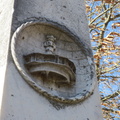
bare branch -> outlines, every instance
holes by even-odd
[[[108,11],[112,9],[113,7],[117,5],[117,3],[114,3],[116,4],[112,4],[114,5],[112,6],[104,11],[105,12],[100,13],[97,17],[92,20],[89,25],[90,25],[94,22],[100,17]]]
[[[120,65],[116,65],[114,66],[113,66],[105,70],[101,71],[100,75],[101,74],[104,74],[110,72],[110,71],[120,67]]]
[[[113,78],[120,78],[120,76],[110,76],[104,75],[106,76],[100,76],[106,78],[110,77]]]
[[[120,96],[120,91],[116,91],[116,92],[112,94],[105,97],[101,98],[102,102],[106,101],[107,100],[118,96],[119,94]]]

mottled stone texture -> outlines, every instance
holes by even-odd
[[[8,52],[10,39],[11,27],[12,20],[13,10],[13,6],[14,0],[1,0],[0,3],[0,108],[1,110],[1,105],[2,95],[5,79],[5,75],[7,62]]]
[[[1,81],[4,81],[4,86],[2,99],[2,103],[0,119],[3,120],[59,120],[102,120],[100,102],[97,84],[95,77],[93,77],[94,69],[91,51],[88,28],[87,23],[87,19],[85,13],[85,9],[83,0],[20,0],[2,0],[0,19],[0,27],[2,28],[0,31],[1,36],[0,45],[0,57],[3,59],[0,59],[0,70],[3,76]],[[67,59],[67,63],[73,63],[72,67],[75,65],[75,69],[72,69],[78,72],[70,73],[66,74],[65,72],[59,70],[57,75],[61,76],[65,79],[67,84],[69,84],[71,80],[71,76],[76,76],[72,79],[76,79],[74,89],[63,89],[57,88],[60,91],[58,97],[61,96],[67,100],[66,98],[73,97],[73,101],[77,92],[79,95],[80,91],[82,96],[86,89],[91,93],[89,97],[81,101],[70,104],[70,102],[64,102],[60,100],[55,100],[49,96],[43,97],[40,93],[41,91],[38,92],[31,88],[31,84],[28,78],[25,82],[26,77],[24,74],[24,69],[29,72],[34,71],[39,68],[39,72],[41,70],[39,67],[35,67],[35,69],[29,68],[31,66],[24,66],[25,62],[23,58],[34,53],[38,55],[43,55],[46,50],[53,54],[54,51],[59,57],[61,59]],[[15,44],[12,43],[12,46],[16,45],[11,48],[11,37],[13,40],[13,34],[20,26],[25,24],[29,22],[41,21],[45,19],[47,24],[49,20],[50,22],[56,24],[60,24],[64,30],[64,28],[71,31],[72,35],[73,37],[68,38],[66,35],[62,34],[63,36],[59,38],[58,35],[63,31],[56,33],[52,32],[56,38],[56,39],[60,38],[56,43],[52,43],[46,44],[44,37],[42,34],[51,33],[50,31],[53,31],[51,27],[43,30],[41,33],[37,30],[42,28],[36,25],[35,25],[27,30],[21,32]],[[17,58],[19,62],[24,67],[18,67],[16,62],[15,57]],[[38,80],[39,75],[34,74],[31,78]],[[95,83],[93,93],[91,87],[88,85]],[[12,58],[14,52],[11,54],[10,48],[15,52],[16,56]],[[49,85],[47,85],[45,90],[49,92]],[[55,88],[54,93],[57,96],[55,87],[52,86],[52,89]],[[57,73],[54,70],[59,69],[56,67],[52,72]],[[70,64],[66,67],[70,69],[71,70]],[[44,41],[39,43],[39,37],[41,38],[40,41]],[[90,81],[91,77],[95,79]],[[54,81],[54,78],[49,79]],[[53,48],[48,45],[54,46]],[[42,69],[47,71],[46,68]],[[73,41],[75,37],[76,41]],[[38,84],[41,84],[40,80]],[[12,13],[14,9],[14,13]],[[44,86],[43,82],[42,86]],[[61,93],[64,92],[64,94]]]

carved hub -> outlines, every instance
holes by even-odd
[[[89,96],[92,92],[94,88],[94,65],[90,55],[88,54],[90,51],[89,47],[85,44],[76,36],[62,25],[57,24],[56,22],[54,23],[48,20],[43,20],[39,22],[33,21],[35,22],[29,22],[22,25],[17,29],[12,38],[11,49],[13,59],[17,68],[25,81],[34,89],[42,95],[49,99],[49,98],[56,101],[66,103],[76,103],[82,101]]]

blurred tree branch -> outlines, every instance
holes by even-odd
[[[109,99],[114,98],[119,95],[120,95],[120,91],[116,91],[116,92],[112,94],[101,98],[102,102],[107,101]]]

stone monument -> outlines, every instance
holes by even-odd
[[[3,23],[0,23],[1,27],[4,29],[0,31],[1,35],[3,34],[1,41],[2,45],[0,54],[3,59],[0,60],[1,69],[0,70],[3,71],[2,85],[3,93],[1,105],[1,120],[67,120],[102,120],[100,102],[96,79],[95,70],[89,36],[87,22],[83,0],[79,1],[80,0],[66,0],[62,1],[58,0],[11,0],[8,5],[6,0],[3,0],[2,4],[6,6],[6,14],[8,11],[8,15],[4,14],[2,16]],[[3,20],[7,15],[9,19]]]

